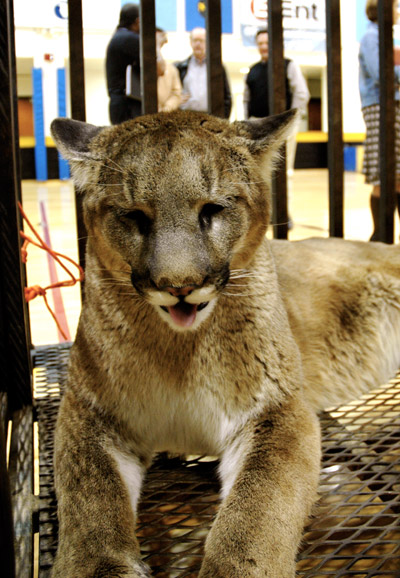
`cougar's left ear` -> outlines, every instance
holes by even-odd
[[[237,135],[245,138],[247,146],[253,155],[268,153],[268,157],[273,159],[278,153],[281,147],[294,128],[295,121],[298,117],[298,113],[297,109],[292,109],[279,114],[259,119],[244,121],[239,121],[232,123]]]

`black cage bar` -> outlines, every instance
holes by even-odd
[[[380,82],[380,164],[381,185],[380,216],[379,236],[381,241],[393,244],[394,234],[395,183],[395,157],[394,144],[395,140],[394,77],[393,34],[393,4],[392,0],[380,0],[378,6],[379,40]]]
[[[141,76],[142,98],[142,114],[149,114],[157,112],[157,81],[156,58],[155,18],[155,5],[154,0],[148,0],[140,3],[140,30],[141,52]]]
[[[326,0],[326,23],[327,57],[328,95],[328,132],[329,136],[328,145],[329,191],[329,228],[330,236],[343,237],[344,228],[343,217],[343,174],[344,166],[343,151],[342,106],[341,51],[340,10],[340,0]]]
[[[207,50],[206,54],[207,62],[208,103],[208,112],[216,116],[224,117],[224,86],[222,62],[221,41],[221,0],[208,0],[206,10],[206,36]]]
[[[69,56],[69,70],[70,80],[74,79],[70,84],[71,117],[76,120],[82,121],[86,121],[85,77],[83,30],[82,0],[68,0],[68,10]],[[79,261],[82,267],[85,268],[86,229],[83,221],[82,210],[82,202],[81,197],[77,191],[75,195],[76,219],[78,249]],[[81,289],[83,296],[83,283]]]
[[[30,404],[32,398],[31,387],[30,338],[27,307],[24,302],[25,272],[20,259],[20,241],[21,219],[17,205],[21,198],[21,188],[17,104],[13,4],[11,0],[0,0],[0,57],[1,61],[0,72],[0,129],[1,141],[4,145],[0,159],[2,186],[0,196],[0,340],[0,356],[2,372],[1,389],[7,392],[9,402],[13,409],[18,409],[24,405]]]
[[[269,92],[269,109],[273,115],[284,111],[286,107],[286,91],[284,57],[283,48],[283,10],[282,3],[268,0],[268,11],[267,24],[269,43],[268,74],[268,79],[271,89]],[[284,145],[281,152],[282,160],[276,172],[271,185],[273,214],[272,218],[273,226],[273,234],[275,238],[283,239],[287,239],[288,233],[287,186],[286,173],[286,148]]]

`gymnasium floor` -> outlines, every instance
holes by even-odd
[[[47,182],[23,181],[22,186],[23,207],[28,217],[39,233],[54,250],[76,260],[77,256],[75,221],[74,193],[71,181],[62,181],[52,180]],[[328,172],[324,169],[303,169],[294,172],[290,205],[290,213],[295,225],[289,234],[290,241],[315,236],[328,237]],[[369,208],[369,187],[364,184],[362,175],[348,171],[345,175],[345,238],[367,241],[371,233],[372,225]],[[47,292],[49,304],[55,312],[69,341],[74,339],[80,310],[80,288],[76,286],[50,290]],[[51,261],[45,252],[31,245],[28,250],[27,273],[29,286],[36,285],[45,287],[54,282],[69,279],[68,275]],[[54,344],[65,341],[46,308],[42,297],[36,297],[29,305],[31,325],[32,341],[34,345]],[[25,233],[29,233],[25,225]]]

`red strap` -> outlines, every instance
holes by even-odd
[[[27,262],[27,247],[30,243],[35,246],[48,252],[70,277],[70,279],[52,284],[44,288],[37,285],[25,288],[24,292],[26,303],[34,299],[39,295],[43,297],[44,301],[58,328],[63,337],[67,340],[67,336],[61,327],[54,313],[47,302],[46,291],[57,287],[62,287],[73,286],[77,283],[83,281],[84,277],[84,271],[80,265],[67,256],[52,250],[42,239],[31,223],[23,210],[21,203],[18,201],[18,207],[23,218],[38,241],[36,241],[20,230],[20,235],[24,242],[21,248],[21,258],[24,264]],[[75,277],[65,264],[60,259],[66,260],[77,268],[79,272],[79,277]]]

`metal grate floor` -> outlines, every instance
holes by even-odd
[[[331,410],[321,416],[324,455],[321,474],[320,499],[305,534],[298,561],[298,575],[305,578],[333,577],[338,578],[400,578],[400,375],[392,382],[345,406]],[[201,561],[204,540],[216,512],[218,504],[218,482],[215,476],[216,462],[213,458],[191,456],[183,460],[160,456],[149,472],[143,490],[137,531],[144,560],[151,566],[153,575],[162,578],[191,578],[197,576]],[[39,421],[40,475],[40,491],[41,505],[39,519],[40,532],[39,549],[40,578],[47,578],[54,558],[57,540],[56,502],[53,487],[52,460],[54,425],[62,389],[65,382],[69,352],[69,344],[38,348],[35,352],[35,394]]]

